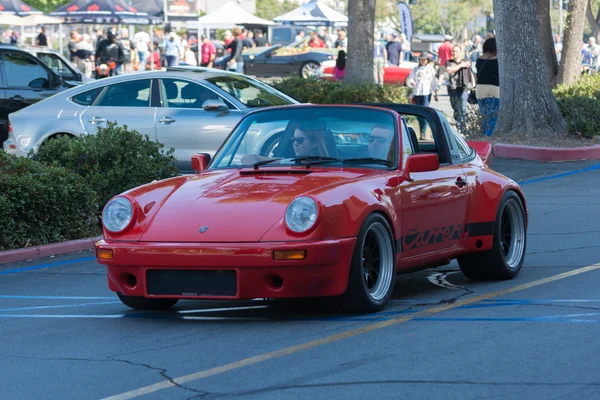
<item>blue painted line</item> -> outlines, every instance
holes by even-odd
[[[41,269],[67,265],[78,263],[80,262],[91,261],[97,259],[94,257],[84,257],[82,258],[78,258],[76,259],[44,264],[33,266],[14,269],[8,270],[0,271],[0,275],[6,275],[16,273],[26,272]]]
[[[102,300],[115,299],[115,296],[107,296],[103,297],[97,296],[98,297],[90,296],[38,296],[16,295],[0,295],[0,299],[48,299],[55,300],[53,299],[62,300]]]
[[[64,308],[68,308],[83,307],[99,305],[114,304],[123,304],[119,301],[109,301],[105,302],[81,303],[59,305],[47,306],[33,306],[29,307],[7,308],[0,308],[0,316],[2,316],[2,313],[9,311],[15,311],[36,310],[49,309]]]
[[[528,180],[523,181],[518,184],[523,185],[549,180],[560,178],[572,175],[581,173],[600,169],[600,163],[592,166],[581,169],[558,174],[552,175],[545,177]]]

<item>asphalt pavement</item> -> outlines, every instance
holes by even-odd
[[[136,312],[125,307],[107,287],[105,271],[89,252],[0,266],[0,369],[4,372],[0,392],[1,399],[98,399],[102,398],[189,399],[368,399],[492,399],[557,399],[561,398],[596,399],[600,397],[598,326],[600,322],[600,250],[600,216],[595,211],[600,193],[600,163],[590,162],[552,164],[496,159],[491,166],[522,183],[530,213],[527,254],[522,273],[512,281],[474,283],[463,277],[456,264],[398,276],[394,298],[385,312],[347,317],[321,303],[275,306],[265,303],[230,303],[180,302],[170,313]]]

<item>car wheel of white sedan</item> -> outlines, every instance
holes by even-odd
[[[179,299],[157,299],[147,298],[140,296],[126,296],[121,293],[117,293],[120,300],[127,306],[134,309],[143,310],[165,310],[169,309],[177,303]]]
[[[502,198],[496,217],[494,227],[493,248],[487,251],[459,257],[458,262],[463,274],[472,280],[504,280],[514,278],[520,271],[524,261],[526,250],[526,220],[524,208],[521,199],[514,191],[508,191]]]
[[[395,255],[391,229],[386,219],[378,214],[371,214],[365,221],[358,236],[354,251],[351,265],[347,290],[341,297],[341,306],[346,312],[361,313],[367,313],[380,311],[386,306],[392,295],[395,282]]]

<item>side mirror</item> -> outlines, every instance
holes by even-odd
[[[207,100],[203,103],[202,108],[206,111],[227,111],[228,107],[222,100],[218,99],[210,99],[212,100]]]
[[[434,171],[439,169],[439,158],[437,153],[426,153],[424,154],[415,154],[411,155],[407,158],[406,163],[404,167],[404,176],[407,181],[413,181],[409,173]]]
[[[196,154],[192,155],[192,169],[195,171],[201,172],[206,169],[211,159],[211,158],[210,154],[206,153],[198,153],[200,154]]]

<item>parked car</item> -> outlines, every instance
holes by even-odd
[[[384,67],[384,84],[406,85],[406,79],[410,74],[413,68],[417,66],[419,63],[403,61],[399,66],[391,66],[389,65]],[[319,68],[317,74],[318,77],[324,80],[333,81],[335,80],[334,71],[336,60],[329,60],[322,63]]]
[[[59,52],[44,46],[20,46],[20,48],[36,56],[37,57],[54,72],[62,77],[69,85],[74,86],[79,84],[93,81],[93,79],[84,75],[69,59]]]
[[[10,115],[11,132],[3,147],[7,152],[23,156],[31,150],[35,151],[48,140],[59,135],[79,136],[85,134],[93,134],[108,121],[115,121],[150,137],[170,148],[174,148],[178,167],[182,172],[191,171],[191,155],[199,151],[214,154],[225,138],[243,116],[252,110],[261,107],[296,104],[296,100],[256,79],[235,73],[195,67],[174,67],[164,71],[153,71],[124,75],[97,80],[69,90]],[[262,137],[267,139],[259,150],[269,154],[273,143],[282,132],[276,130]]]
[[[9,135],[9,114],[25,108],[67,89],[75,85],[55,72],[39,58],[28,51],[13,45],[0,45],[0,81],[3,89],[0,90],[0,143],[5,142]]]
[[[296,105],[260,109],[245,116],[212,160],[208,154],[193,155],[197,174],[162,180],[119,194],[108,202],[103,211],[103,239],[96,243],[96,260],[107,267],[108,287],[128,306],[135,309],[168,309],[180,299],[211,300],[271,299],[317,297],[337,298],[346,312],[368,313],[383,310],[393,294],[397,273],[443,265],[456,258],[463,274],[473,280],[510,280],[519,274],[525,258],[528,216],[524,194],[518,183],[488,168],[492,145],[488,142],[466,142],[452,129],[443,112],[428,107],[390,104],[364,105]],[[264,124],[279,125],[285,132],[273,157],[262,157],[247,146]],[[434,139],[420,142],[409,125],[423,118],[429,125]],[[336,143],[335,134],[365,136],[365,141]]]
[[[278,45],[266,46],[249,49],[243,52],[244,64],[244,72],[249,75],[260,77],[268,77],[277,76],[294,75],[306,78],[316,75],[322,62],[334,59],[334,57],[330,52],[317,49],[306,48],[300,49],[293,47]],[[215,67],[222,69],[226,68],[227,63],[230,59],[230,53],[215,60]]]

